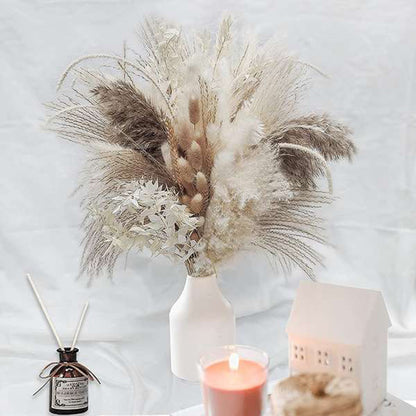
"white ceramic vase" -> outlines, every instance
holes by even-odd
[[[197,364],[201,356],[212,348],[224,345],[235,344],[235,316],[231,305],[222,294],[217,283],[217,278],[214,274],[206,277],[196,277],[188,276],[182,293],[171,309],[169,317],[170,325],[171,367],[174,376],[190,381],[198,381],[198,376]]]

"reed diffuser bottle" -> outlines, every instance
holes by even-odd
[[[75,347],[85,316],[89,304],[88,300],[84,306],[74,336],[71,347],[64,347],[44,303],[30,274],[26,274],[27,278],[36,297],[59,347],[57,351],[59,354],[59,362],[52,362],[46,365],[38,376],[42,379],[48,379],[33,395],[35,395],[43,389],[48,383],[50,384],[49,403],[49,412],[56,414],[74,414],[86,412],[88,409],[88,381],[96,381],[101,384],[93,372],[77,361],[77,354],[80,350]]]
[[[77,362],[77,356],[78,348],[71,349],[67,347],[63,350],[58,348],[59,356],[59,363],[54,366],[50,372],[50,381],[49,407],[50,413],[61,414],[74,414],[86,412],[88,409],[88,369],[85,373],[85,368]]]

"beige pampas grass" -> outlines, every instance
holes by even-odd
[[[146,154],[162,162],[161,146],[167,141],[167,130],[165,122],[166,117],[160,110],[156,109],[144,95],[132,85],[126,82],[120,80],[113,82],[99,85],[92,89],[92,94],[96,98],[98,107],[109,122],[109,129],[115,127],[114,131],[109,132],[110,140],[121,145],[145,152]]]
[[[121,252],[148,247],[154,253],[181,259],[189,273],[199,277],[212,274],[213,270],[241,250],[256,248],[267,252],[287,271],[293,263],[313,278],[315,266],[322,261],[315,244],[324,244],[323,227],[317,208],[331,202],[332,183],[329,162],[343,158],[351,159],[356,150],[349,129],[326,114],[300,115],[298,103],[310,81],[309,72],[313,67],[288,54],[273,39],[261,45],[253,38],[240,42],[231,17],[227,17],[221,22],[217,35],[197,34],[190,40],[179,27],[156,18],[145,20],[141,35],[146,55],[133,57],[104,54],[90,55],[74,61],[64,73],[59,83],[60,88],[71,85],[50,107],[52,113],[47,126],[63,138],[85,145],[91,154],[80,187],[85,193],[83,206],[87,210],[82,270],[95,276],[107,270],[110,275]],[[316,177],[327,176],[329,192],[317,190]],[[97,68],[86,68],[85,64],[102,62],[107,65]],[[139,221],[139,216],[155,209],[159,211]]]
[[[307,154],[318,162],[321,166],[325,173],[327,179],[328,185],[328,190],[331,195],[333,191],[332,175],[328,165],[325,159],[321,154],[314,150],[308,147],[302,146],[298,144],[288,143],[279,143],[278,148],[286,150],[287,149],[294,150],[298,152],[303,152]]]
[[[302,146],[314,149],[320,153],[327,160],[337,160],[343,158],[351,159],[356,152],[355,146],[351,140],[351,131],[346,126],[334,121],[327,115],[311,115],[291,120],[280,126],[265,139],[278,144],[283,143]],[[280,161],[282,169],[289,180],[296,186],[307,188],[315,188],[315,178],[324,173],[323,168],[323,164],[316,160],[312,159],[294,147],[291,150],[287,145],[285,150],[280,153]]]

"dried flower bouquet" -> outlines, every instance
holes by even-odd
[[[297,103],[308,82],[309,66],[288,55],[272,40],[260,46],[253,38],[244,42],[234,33],[231,18],[227,17],[221,23],[215,40],[205,32],[187,38],[180,28],[159,19],[146,20],[142,32],[145,54],[141,55],[125,48],[122,56],[102,54],[82,57],[70,65],[57,86],[70,85],[50,107],[53,112],[47,125],[62,137],[83,144],[91,154],[80,187],[85,189],[85,234],[82,270],[93,276],[106,272],[111,275],[118,257],[124,252],[148,249],[155,255],[161,254],[184,261],[190,275],[202,276],[211,274],[214,268],[241,250],[253,247],[262,249],[272,255],[286,270],[293,262],[313,278],[313,267],[322,260],[313,243],[325,243],[321,221],[315,209],[331,201],[330,193],[316,190],[316,177],[327,175],[330,192],[333,184],[326,161],[351,157],[355,151],[349,129],[324,114],[298,115]],[[87,68],[81,65],[95,60],[106,62],[101,67]],[[72,84],[67,81],[71,74]]]

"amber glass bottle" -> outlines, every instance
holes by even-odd
[[[58,349],[60,363],[53,367],[49,374],[53,374],[59,367],[59,371],[51,377],[50,388],[50,392],[49,409],[51,413],[60,414],[74,414],[86,412],[88,409],[88,378],[83,375],[77,368],[71,366],[71,363],[77,363],[77,352],[79,351],[76,347],[72,351],[67,346],[64,350]],[[69,365],[62,365],[67,362]]]

